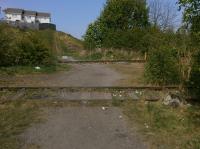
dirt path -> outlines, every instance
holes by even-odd
[[[72,67],[70,71],[56,72],[58,73],[48,74],[23,75],[13,76],[0,77],[0,82],[4,82],[0,84],[2,86],[8,85],[11,86],[46,86],[50,87],[53,86],[78,87],[94,87],[121,86],[131,86],[138,85],[138,81],[140,83],[138,76],[141,76],[142,72],[141,70],[140,70],[142,66],[138,67],[137,65],[133,64],[128,65],[126,64],[72,64],[71,67]]]
[[[105,111],[98,107],[69,107],[67,108],[54,108],[46,109],[45,111],[47,115],[47,121],[44,123],[38,124],[32,127],[25,132],[21,137],[25,142],[22,148],[27,149],[145,149],[147,148],[143,142],[139,138],[136,134],[130,133],[133,132],[129,128],[123,115],[119,108],[109,108]]]

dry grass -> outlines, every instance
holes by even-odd
[[[185,107],[174,109],[164,106],[160,103],[151,103],[139,102],[135,102],[127,101],[123,106],[124,112],[134,124],[137,123],[138,130],[146,136],[146,140],[151,144],[151,149],[200,149],[200,111],[198,106]]]
[[[126,86],[139,86],[144,84],[143,78],[144,70],[144,64],[138,63],[135,63],[131,64],[125,64],[127,65],[121,64],[110,64],[111,69],[112,68],[121,74],[122,74],[123,77],[124,78],[119,81],[117,85]]]

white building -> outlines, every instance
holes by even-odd
[[[14,22],[19,21],[17,22],[33,23],[51,23],[51,15],[50,13],[46,13],[33,11],[26,10],[13,8],[8,8],[4,10],[5,16],[5,20],[8,21]]]
[[[37,12],[33,11],[24,11],[23,15],[22,16],[24,22],[31,23],[35,23],[36,22],[36,18]]]
[[[39,22],[42,23],[40,22],[45,23],[51,23],[51,17],[49,13],[45,13],[37,12],[36,22],[37,21]]]
[[[17,21],[21,21],[24,19],[22,18],[23,10],[21,9],[15,9],[9,8],[4,10],[5,14],[5,20],[10,21],[14,21],[12,22]]]

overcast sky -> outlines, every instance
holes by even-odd
[[[56,0],[58,1],[52,0],[0,0],[0,5],[3,9],[8,7],[28,9],[38,11],[50,12],[52,15],[52,21],[57,25],[57,29],[68,33],[80,39],[85,32],[87,28],[88,24],[95,20],[99,15],[101,11],[106,0]],[[176,0],[162,0],[165,1],[171,1],[175,8],[176,6]],[[2,13],[1,16],[2,18]]]

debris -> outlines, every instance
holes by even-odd
[[[147,128],[148,130],[149,126],[147,123],[146,123],[144,124],[145,128]]]
[[[102,108],[103,112],[104,111],[108,109],[109,108],[103,107]]]
[[[38,66],[35,67],[36,70],[40,70],[42,68]]]
[[[119,119],[122,119],[124,117],[121,115],[120,114]]]
[[[169,92],[163,100],[163,104],[167,106],[171,106],[175,108],[181,106],[182,102],[182,101],[178,95],[176,94],[170,93]]]
[[[56,101],[52,103],[57,104],[59,103]]]
[[[62,56],[63,61],[64,60],[67,60],[68,58],[68,56]]]

